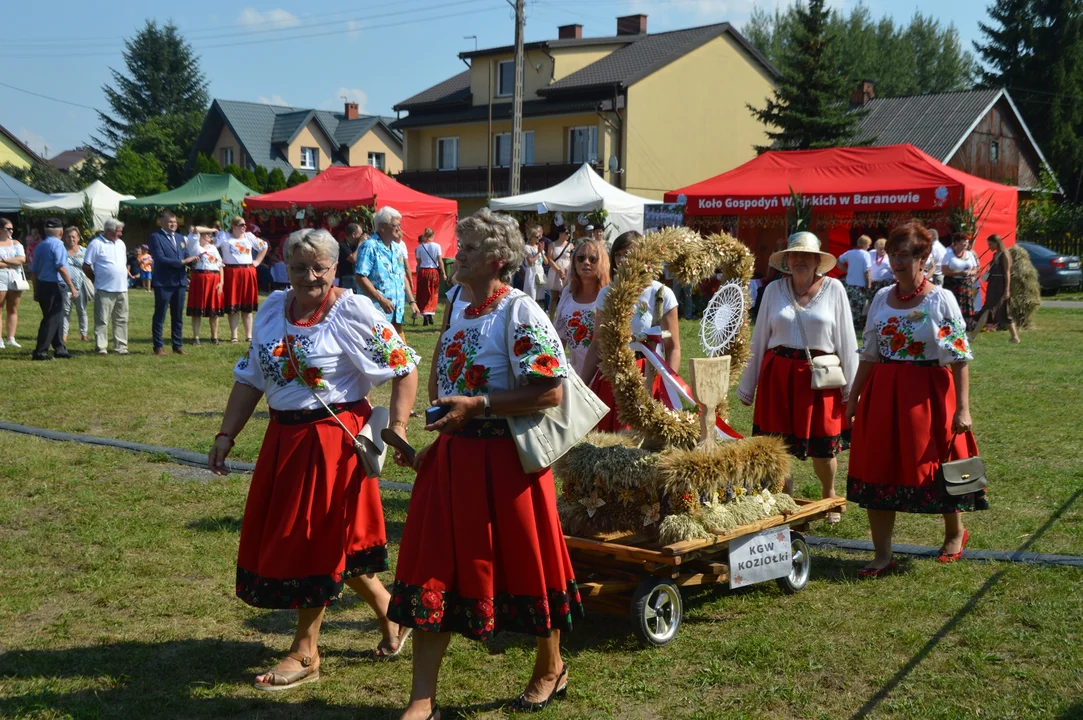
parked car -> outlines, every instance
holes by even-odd
[[[1016,243],[1027,252],[1039,275],[1039,281],[1042,295],[1055,295],[1059,290],[1079,289],[1083,284],[1083,272],[1080,265],[1080,258],[1076,256],[1065,256],[1043,246],[1027,242]]]

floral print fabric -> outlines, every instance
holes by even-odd
[[[437,384],[440,397],[455,395],[478,395],[509,388],[509,368],[518,377],[567,377],[567,361],[555,328],[541,309],[519,291],[513,289],[498,305],[495,311],[476,319],[466,318],[461,308],[455,308],[449,328],[441,336],[437,361]],[[509,310],[513,313],[512,348],[507,348],[506,317]]]
[[[568,360],[574,370],[580,375],[587,356],[587,352],[593,340],[595,324],[595,302],[584,304],[576,302],[570,291],[561,296],[557,311],[556,327],[558,334],[563,342]]]
[[[406,272],[405,262],[397,242],[387,246],[377,235],[368,239],[358,248],[355,268],[356,274],[366,277],[382,295],[392,302],[394,306],[392,312],[386,314],[387,319],[395,323],[402,324],[404,316],[406,296],[405,292]]]
[[[893,290],[889,287],[878,292],[871,305],[864,335],[864,348],[861,355],[864,360],[875,362],[882,358],[897,361],[938,361],[942,366],[973,359],[966,333],[966,325],[957,302],[950,291],[940,288],[926,296],[920,305],[912,309],[904,310],[891,308],[887,303],[888,294]]]

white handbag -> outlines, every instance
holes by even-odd
[[[562,397],[560,405],[527,415],[508,416],[504,418],[510,427],[524,471],[530,473],[548,468],[586,436],[610,410],[585,384],[574,370],[568,367],[568,374],[562,384]],[[505,333],[509,354],[514,345],[512,318],[514,306],[518,302],[526,300],[524,295],[511,300],[506,311],[505,322]],[[517,387],[518,380],[512,360],[508,366],[509,388]]]
[[[797,323],[811,371],[811,387],[815,390],[824,390],[842,388],[847,385],[846,378],[841,366],[841,361],[837,354],[827,354],[814,358],[812,357],[801,318],[801,310],[791,292],[790,300],[795,312],[795,319]]]
[[[27,291],[30,289],[30,285],[21,267],[20,266],[18,274],[13,280],[14,286],[12,289],[16,291]]]

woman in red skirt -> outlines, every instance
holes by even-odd
[[[660,328],[663,337],[659,353],[671,368],[679,370],[681,361],[681,351],[677,301],[672,289],[655,280],[642,292],[631,320],[631,333],[633,338],[641,337],[653,328]],[[600,372],[597,345],[592,343],[587,351],[582,370],[581,376],[585,381],[589,379],[591,389],[611,410],[596,426],[597,431],[618,432],[629,426],[620,421],[611,384]],[[642,235],[635,231],[627,231],[616,238],[610,250],[610,267],[615,270],[620,265]],[[607,284],[598,291],[594,306],[595,318],[602,308],[611,286]],[[653,398],[661,400],[665,391],[660,377],[656,375],[651,388]],[[637,365],[641,373],[645,373],[646,359],[641,355],[637,355]]]
[[[219,317],[224,314],[223,305],[223,294],[224,272],[221,256],[213,243],[215,229],[203,226],[195,228],[198,235],[198,244],[195,249],[196,257],[190,280],[186,313],[192,320],[193,344],[200,345],[200,331],[202,318],[209,318],[212,344],[219,345],[218,330]]]
[[[770,264],[788,277],[765,287],[752,340],[750,358],[744,370],[737,393],[743,404],[752,405],[754,400],[753,435],[779,435],[786,441],[793,456],[801,460],[812,458],[814,471],[821,482],[823,498],[835,497],[836,456],[844,449],[844,409],[857,365],[857,347],[849,300],[842,283],[825,275],[835,266],[835,257],[821,251],[819,239],[810,232],[798,232],[788,238],[787,248],[771,254]],[[808,356],[817,357],[827,354],[838,354],[847,385],[841,388],[813,390]],[[829,513],[828,523],[837,523],[840,518],[838,513]],[[791,479],[786,492],[793,492]]]
[[[247,225],[243,217],[233,217],[229,233],[219,236],[217,245],[225,265],[224,284],[224,309],[229,321],[232,343],[238,343],[238,320],[243,321],[246,341],[252,342],[252,314],[258,310],[258,285],[256,267],[261,264],[268,250],[267,243],[246,230]]]
[[[256,677],[257,689],[282,690],[319,679],[318,635],[326,607],[339,598],[344,583],[359,593],[376,613],[383,635],[376,656],[396,656],[406,638],[406,631],[387,618],[389,594],[375,574],[387,569],[386,533],[377,478],[366,476],[354,449],[353,436],[365,425],[371,410],[366,398],[373,386],[391,380],[390,427],[403,438],[417,389],[416,354],[400,340],[385,317],[367,298],[333,286],[339,246],[328,231],[308,229],[292,234],[286,242],[285,255],[293,290],[272,292],[256,317],[252,346],[234,368],[235,383],[208,460],[211,470],[226,475],[225,459],[261,397],[266,397],[271,416],[252,479],[243,517],[236,575],[236,595],[253,607],[298,610],[297,630],[288,656],[271,670]]]
[[[922,269],[931,249],[932,235],[916,220],[893,230],[886,246],[897,283],[878,292],[871,305],[864,333],[864,348],[846,412],[854,426],[846,497],[867,509],[876,556],[860,573],[864,577],[877,577],[897,567],[892,555],[892,537],[896,511],[943,514],[946,534],[939,555],[940,562],[953,562],[962,557],[969,535],[962,522],[961,512],[988,509],[986,490],[962,496],[943,495],[934,480],[941,463],[948,459],[963,459],[977,455],[977,447],[970,430],[968,361],[972,359],[963,317],[952,293],[928,281]]]
[[[567,668],[560,656],[560,637],[584,614],[557,512],[552,472],[524,472],[505,416],[534,413],[560,403],[563,377],[569,372],[558,336],[543,310],[509,283],[525,256],[522,237],[514,220],[485,209],[459,223],[455,278],[475,301],[452,312],[450,325],[441,338],[435,366],[439,398],[432,404],[449,412],[425,429],[441,433],[436,441],[417,454],[417,474],[401,542],[389,616],[392,621],[416,628],[411,699],[402,718],[423,720],[440,717],[434,702],[440,666],[452,632],[483,641],[504,629],[536,636],[538,651],[532,676],[525,690],[510,706],[518,710],[540,709],[567,690]]]
[[[439,294],[440,284],[445,275],[443,267],[441,246],[433,240],[435,232],[430,228],[425,228],[423,235],[418,238],[418,244],[415,254],[417,273],[416,298],[419,309],[423,316],[423,325],[434,325],[434,318],[439,302]]]

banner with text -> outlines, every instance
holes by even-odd
[[[790,534],[789,525],[769,529],[753,535],[749,535],[730,542],[729,547],[730,587],[734,589],[790,575],[792,568]]]
[[[837,212],[868,212],[922,210],[935,210],[958,205],[961,200],[961,187],[940,186],[904,191],[878,191],[846,193],[822,193],[803,196],[811,203],[814,212],[826,213]],[[784,214],[791,208],[793,201],[789,194],[781,195],[756,195],[689,197],[684,213],[691,215],[719,215]]]

